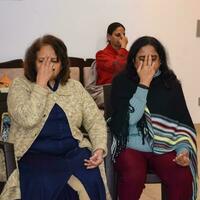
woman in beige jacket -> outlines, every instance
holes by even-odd
[[[103,162],[103,158],[106,154],[107,139],[106,126],[104,119],[93,100],[80,83],[69,78],[69,63],[65,44],[59,39],[51,35],[46,35],[33,42],[27,51],[25,57],[24,76],[14,80],[8,94],[8,110],[11,117],[11,128],[8,141],[14,143],[15,149],[15,153],[18,167],[9,178],[0,197],[3,200],[21,199],[26,200],[78,200],[105,200],[110,198],[107,190]],[[89,136],[84,136],[80,129],[83,125]]]

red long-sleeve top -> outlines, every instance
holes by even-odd
[[[109,44],[108,44],[106,48],[97,52],[96,55],[96,64],[97,76],[97,80],[96,84],[98,85],[105,84],[113,83],[112,82],[113,77],[125,68],[126,61],[128,53],[128,52],[126,49],[122,48],[117,51]]]

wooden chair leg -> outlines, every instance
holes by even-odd
[[[162,200],[167,200],[167,194],[165,186],[162,182],[161,185],[161,194]]]

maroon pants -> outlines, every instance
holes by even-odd
[[[118,190],[119,200],[139,200],[142,192],[145,186],[144,185],[146,177],[147,169],[151,169],[159,176],[162,181],[166,186],[166,190],[168,198],[168,200],[191,200],[192,196],[192,181],[193,181],[190,169],[189,167],[183,167],[177,164],[172,160],[176,157],[176,152],[172,152],[160,155],[152,153],[146,152],[142,152],[131,149],[128,148],[120,153],[120,154],[116,161],[115,168],[118,174]]]

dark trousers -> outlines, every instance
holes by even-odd
[[[118,174],[118,190],[119,200],[139,200],[142,192],[145,186],[144,185],[146,177],[147,169],[151,169],[159,176],[162,181],[166,186],[167,195],[169,200],[191,200],[192,196],[192,184],[193,178],[189,167],[183,167],[175,163],[173,160],[176,156],[176,152],[172,152],[160,155],[152,153],[146,152],[142,152],[127,148],[123,151],[120,154],[116,161],[115,168]]]

